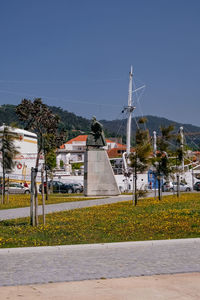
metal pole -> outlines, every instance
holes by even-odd
[[[35,172],[35,168],[32,167],[31,170],[31,191],[30,206],[30,225],[35,226],[35,219],[34,210],[35,212],[34,207],[34,180]]]
[[[41,173],[41,177],[42,191],[42,209],[43,221],[43,225],[45,225],[45,205],[44,190],[44,169],[42,166]]]
[[[177,197],[180,197],[180,177],[178,173],[177,174]]]
[[[153,149],[154,157],[156,157],[157,146],[157,142],[156,131],[153,131]]]
[[[135,207],[137,204],[138,200],[137,187],[137,164],[135,167],[135,179],[134,177],[135,181]]]
[[[180,195],[180,179],[178,167],[177,162],[177,156],[176,158],[176,170],[177,174],[176,172],[177,182],[177,197],[181,196]]]
[[[192,165],[192,190],[194,190],[194,177],[193,164]]]
[[[157,179],[157,175],[155,174],[157,174],[155,171],[154,180],[154,197],[156,201],[156,195],[157,197],[156,192],[156,185]]]
[[[4,149],[2,149],[2,169],[3,173],[2,180],[2,204],[6,203],[5,202],[5,173],[4,158]]]
[[[132,196],[133,206],[134,204],[134,197],[135,185],[134,176],[135,176],[133,172],[133,185]]]
[[[184,173],[184,156],[183,152],[184,142],[183,127],[180,127],[180,133],[181,139],[180,143],[181,141],[180,146],[182,154],[182,158],[181,165],[182,170]]]
[[[9,203],[9,175],[7,181],[8,182],[7,187],[7,203]]]
[[[1,200],[1,204],[3,204],[3,175],[2,177],[2,191],[1,196],[2,196]]]

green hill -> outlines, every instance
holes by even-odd
[[[49,106],[53,113],[59,115],[61,119],[61,127],[68,131],[68,139],[76,136],[80,134],[87,134],[90,130],[90,120],[74,114],[55,106]],[[191,135],[187,140],[190,146],[194,146],[194,142],[199,145],[200,137],[200,127],[189,124],[182,124],[168,119],[155,116],[149,115],[145,116],[148,120],[146,125],[152,135],[153,131],[156,131],[159,136],[160,131],[159,130],[160,126],[167,126],[173,123],[175,130],[173,131],[178,132],[180,126],[183,126],[186,134],[189,132],[197,132],[196,136]],[[104,120],[100,120],[104,127],[106,137],[123,137],[123,141],[125,142],[126,128],[126,119],[122,120],[114,120],[110,121]],[[17,123],[17,126],[23,127],[22,123],[19,121],[15,111],[16,106],[7,104],[0,106],[0,125],[4,124],[9,125],[12,123]],[[132,120],[132,127],[133,137],[136,130],[137,126],[137,120],[141,117],[138,117]]]
[[[147,122],[146,125],[149,130],[151,135],[152,135],[153,131],[156,131],[159,135],[160,131],[160,127],[163,126],[168,126],[173,123],[175,129],[173,130],[176,132],[179,130],[180,126],[184,127],[186,132],[199,132],[200,134],[200,127],[189,124],[184,124],[173,121],[166,118],[149,115],[146,115],[145,118],[147,118]],[[126,119],[124,120],[115,120],[111,121],[103,120],[100,121],[107,130],[114,135],[118,134],[123,135],[127,134],[126,133]],[[136,119],[132,119],[132,131],[133,133],[136,131],[137,125],[137,121],[141,118],[139,117],[134,118]]]

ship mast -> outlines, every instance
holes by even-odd
[[[132,113],[135,108],[132,104],[133,83],[133,69],[131,65],[131,69],[129,73],[129,79],[128,98],[128,106],[124,108],[123,112],[126,111],[127,113],[127,123],[126,142],[126,152],[124,152],[122,156],[123,160],[124,170],[124,174],[128,180],[129,175],[130,177],[129,170],[129,160],[131,140],[131,129]],[[127,181],[127,185],[128,187],[128,183]]]
[[[131,69],[129,75],[129,81],[128,98],[128,106],[126,108],[128,117],[127,118],[127,130],[126,147],[126,151],[128,157],[130,153],[130,149],[131,133],[131,127],[132,113],[135,108],[132,104],[132,99],[133,87],[132,89],[133,83],[133,68],[131,65]]]

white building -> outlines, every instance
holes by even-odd
[[[61,148],[57,150],[57,165],[59,168],[60,164],[61,159],[62,160],[64,164],[64,168],[65,170],[70,172],[69,164],[74,163],[83,163],[84,161],[84,153],[86,149],[86,145],[87,135],[80,135],[68,141],[60,147]],[[106,139],[107,146],[104,147],[106,150],[114,148],[116,148],[118,144],[108,139]]]
[[[30,182],[31,168],[31,167],[35,167],[36,158],[37,154],[37,135],[34,133],[21,129],[16,128],[8,127],[9,131],[11,132],[15,139],[14,141],[15,145],[16,146],[19,153],[15,158],[15,167],[11,173],[10,172],[9,177],[10,179],[14,179],[20,181],[26,181]],[[0,141],[2,138],[4,129],[4,125],[0,127]],[[0,164],[0,176],[2,176],[2,168]],[[2,159],[2,155],[0,152],[0,159]]]

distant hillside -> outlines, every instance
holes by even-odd
[[[68,131],[68,139],[76,136],[80,134],[86,133],[87,134],[90,130],[90,120],[74,114],[62,109],[62,108],[54,106],[48,108],[50,108],[54,114],[58,114],[61,119],[61,127]],[[173,124],[175,128],[175,132],[179,131],[180,125],[184,127],[186,133],[189,132],[200,132],[200,127],[189,124],[183,124],[164,118],[153,116],[147,115],[146,117],[148,121],[146,125],[149,130],[151,135],[155,130],[159,136],[159,130],[160,126],[167,126]],[[103,124],[106,136],[109,137],[113,136],[114,137],[119,136],[123,137],[123,141],[125,142],[126,128],[126,119],[122,120],[115,120],[111,121],[103,120],[99,121]],[[14,122],[18,124],[19,127],[23,127],[22,123],[18,119],[15,111],[16,105],[2,105],[0,108],[0,126],[3,123],[9,125]],[[136,122],[134,118],[132,121],[132,126],[133,136],[136,129]],[[197,140],[196,138],[196,143],[199,144],[200,133]],[[137,117],[136,120],[137,120],[141,117]],[[190,142],[191,145],[191,139]]]
[[[159,135],[160,131],[160,127],[163,126],[168,126],[173,123],[175,130],[174,128],[175,132],[179,130],[180,126],[184,127],[186,132],[199,132],[200,134],[200,127],[189,124],[184,124],[180,123],[161,117],[146,115],[147,121],[146,125],[149,130],[151,135],[152,135],[153,131],[156,131]],[[125,135],[126,133],[126,120],[114,120],[112,121],[102,120],[100,121],[103,125],[111,134],[116,135]],[[136,120],[132,118],[132,132],[135,132],[137,127],[136,122],[140,117],[136,117]]]
[[[90,121],[85,118],[81,117],[62,109],[63,108],[52,106],[48,107],[51,109],[53,113],[59,115],[61,119],[61,127],[68,131],[68,138],[71,138],[76,136],[82,133],[82,132],[86,132],[86,133],[90,131]],[[3,105],[1,106],[0,107],[0,124],[1,126],[4,122],[6,125],[10,125],[12,123],[17,123],[19,127],[23,127],[23,125],[19,120],[15,112],[16,105]]]

